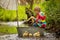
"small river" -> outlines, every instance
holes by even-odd
[[[12,34],[10,35],[6,35],[0,36],[0,40],[60,40],[60,37],[59,39],[54,37],[46,37],[34,38],[20,38],[19,39],[18,34]]]
[[[20,38],[19,39],[18,34],[14,34],[6,35],[0,35],[0,40],[60,40],[60,37],[59,39],[54,36],[52,35],[54,34],[48,33],[44,33],[45,35],[45,37],[35,38]],[[5,25],[12,26],[16,26],[17,28],[17,22],[1,22],[0,24]],[[24,25],[23,28],[24,26],[28,27],[24,24],[23,23],[26,21],[19,21],[19,26],[21,26],[23,24]]]

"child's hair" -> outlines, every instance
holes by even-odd
[[[34,11],[39,11],[40,13],[40,7],[36,7],[35,6]]]

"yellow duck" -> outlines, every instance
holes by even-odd
[[[39,31],[35,33],[32,35],[35,37],[40,37],[40,32]]]
[[[23,33],[23,37],[28,37],[29,36],[29,32],[27,31],[26,31]]]
[[[32,33],[29,33],[29,37],[32,37],[33,36]]]

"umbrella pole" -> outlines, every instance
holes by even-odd
[[[17,27],[19,27],[19,23],[18,16],[18,0],[16,0],[16,15],[17,23]]]
[[[18,14],[18,0],[16,0],[16,15],[17,23],[17,27],[18,37],[20,37],[20,32],[19,25]]]

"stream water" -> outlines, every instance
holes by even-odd
[[[0,40],[60,40],[60,37],[59,39],[54,36],[52,35],[54,34],[48,33],[44,33],[45,37],[35,38],[20,38],[19,39],[18,34],[5,35],[1,35],[0,38]],[[5,25],[13,26],[17,26],[17,22],[5,22],[7,23],[4,22],[0,23],[0,24]],[[19,22],[20,27],[24,22],[25,21],[20,21],[22,22]],[[26,26],[25,24],[24,26]]]
[[[17,26],[17,21],[13,22],[1,22],[0,24],[12,26]],[[18,21],[19,25],[23,24],[25,21],[19,21],[19,23]]]
[[[34,38],[20,38],[19,39],[18,34],[12,34],[10,35],[6,35],[0,36],[0,40],[60,40],[60,37],[59,39],[54,37],[46,37]]]

